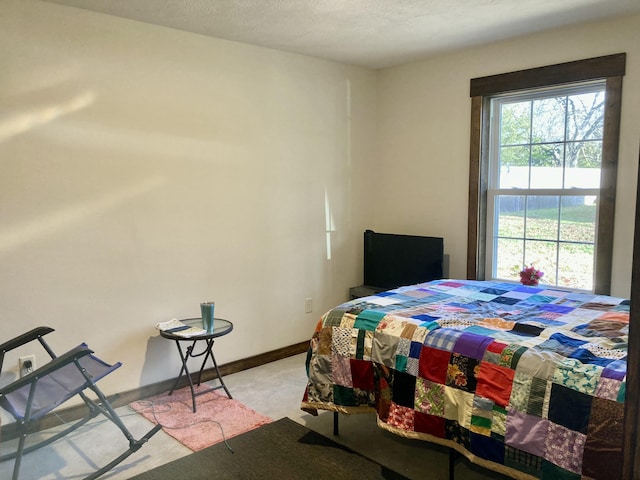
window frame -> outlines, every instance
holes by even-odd
[[[487,212],[494,212],[486,216],[487,248],[485,255],[485,277],[503,279],[507,277],[496,277],[496,256],[497,251],[496,238],[496,206],[497,198],[506,196],[529,197],[557,197],[559,210],[565,197],[583,197],[587,196],[600,197],[600,188],[595,186],[568,187],[561,185],[543,187],[537,186],[521,186],[514,188],[500,186],[500,169],[501,125],[500,118],[501,106],[516,102],[531,102],[542,99],[564,97],[589,93],[601,92],[603,100],[606,86],[604,79],[567,85],[562,85],[500,95],[492,95],[489,100],[492,110],[492,125],[490,125],[489,163],[489,171],[487,193]],[[555,238],[545,238],[543,241],[556,244],[556,259],[559,259],[561,246],[572,242],[567,242],[559,237]],[[594,141],[593,138],[576,140],[564,137],[560,139],[555,139],[554,143],[562,143],[564,148],[572,142]],[[544,268],[546,275],[558,281],[555,269],[548,265],[535,265]],[[526,249],[537,241],[530,239],[523,231],[523,241]],[[590,244],[595,248],[596,236],[589,242],[575,242],[584,245]],[[594,233],[598,230],[597,215],[593,219]],[[563,180],[566,173],[566,165],[562,164]],[[523,258],[519,265],[529,265],[522,262],[528,256],[523,252]],[[592,278],[595,256],[595,250],[592,259]],[[602,138],[599,136],[600,148],[600,155],[602,151]],[[522,144],[527,147],[531,147],[532,143]],[[589,291],[594,287],[590,284]]]
[[[603,136],[600,196],[597,219],[598,224],[595,257],[594,293],[609,295],[611,288],[614,223],[621,102],[622,78],[625,73],[626,53],[605,56],[471,79],[470,84],[471,110],[468,231],[467,279],[485,279],[486,234],[488,162],[490,96],[547,87],[560,86],[595,80],[605,80],[605,112]]]

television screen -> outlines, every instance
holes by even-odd
[[[443,238],[408,235],[377,233],[368,229],[364,234],[364,285],[379,288],[390,289],[405,285],[412,285],[442,278],[443,272]]]

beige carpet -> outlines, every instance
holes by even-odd
[[[161,424],[164,431],[193,451],[197,451],[235,436],[272,422],[272,419],[257,412],[237,401],[215,391],[206,393],[196,397],[196,412],[192,412],[192,401],[190,391],[188,387],[175,391],[172,395],[162,394],[132,403],[130,407],[152,422]],[[196,390],[206,390],[209,386],[199,386]]]

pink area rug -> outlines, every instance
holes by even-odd
[[[130,404],[131,408],[152,422],[161,424],[164,431],[193,451],[198,451],[214,444],[272,422],[272,419],[254,411],[236,400],[227,398],[226,394],[215,391],[206,393],[196,397],[196,413],[193,413],[190,389],[186,387],[176,391],[171,395],[164,394],[137,401]],[[195,386],[196,391],[211,388],[204,385],[199,387]]]

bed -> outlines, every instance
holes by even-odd
[[[300,408],[315,415],[320,409],[349,414],[375,412],[380,427],[398,435],[438,443],[458,451],[472,462],[518,479],[619,479],[622,475],[622,454],[629,315],[629,301],[621,298],[559,289],[542,285],[535,287],[511,283],[458,280],[439,280],[418,285],[408,286],[349,301],[324,314],[313,333],[307,358],[308,381]]]

